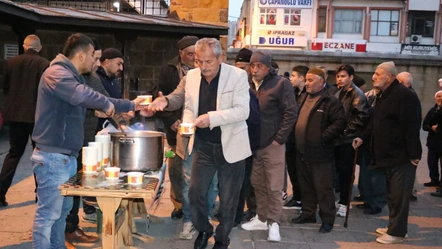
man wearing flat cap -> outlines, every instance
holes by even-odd
[[[361,138],[355,138],[353,142],[354,147],[360,146],[362,142],[371,143],[372,155],[372,169],[383,169],[387,179],[387,199],[389,210],[389,223],[387,228],[379,228],[375,231],[382,236],[378,237],[376,241],[383,244],[401,243],[407,235],[407,230],[409,207],[410,199],[412,195],[413,185],[415,180],[416,168],[421,158],[422,150],[419,136],[421,119],[417,106],[418,104],[416,98],[411,91],[404,86],[400,84],[396,78],[397,73],[394,62],[390,61],[379,64],[372,78],[373,82],[373,86],[381,90],[381,94],[377,99],[373,112],[373,116],[368,126],[363,133]]]
[[[279,224],[282,217],[282,205],[281,190],[283,189],[285,166],[285,143],[296,121],[298,108],[296,102],[293,89],[288,79],[278,76],[271,64],[271,56],[261,51],[255,51],[252,55],[250,60],[251,76],[250,87],[258,98],[260,111],[260,144],[254,159],[253,164],[251,179],[255,192],[257,207],[257,215],[249,222],[242,224],[242,228],[246,230],[269,230],[268,237],[268,241],[280,241]]]
[[[332,230],[334,223],[336,211],[333,188],[333,172],[332,168],[334,157],[334,141],[345,128],[346,120],[344,109],[341,102],[325,88],[325,73],[319,68],[312,68],[307,72],[305,85],[307,94],[303,96],[304,100],[301,100],[299,116],[295,128],[296,166],[297,174],[301,192],[302,214],[298,217],[292,219],[292,222],[297,224],[316,223],[316,214],[317,206],[319,205],[319,214],[322,224],[318,232],[327,233]]]
[[[178,51],[178,55],[174,58],[162,66],[159,78],[158,90],[165,96],[173,92],[177,87],[180,82],[190,69],[194,69],[195,51],[195,44],[199,38],[195,36],[185,36],[177,42]],[[184,222],[183,229],[179,237],[182,239],[191,239],[195,230],[191,222],[190,208],[188,207],[188,197],[183,195],[184,184],[186,184],[184,177],[184,173],[191,170],[183,168],[188,164],[183,163],[182,153],[177,153],[176,157],[168,159],[169,173],[171,184],[170,198],[174,205],[174,209],[171,215],[171,219],[181,219],[184,215]],[[168,144],[172,147],[172,150],[176,152],[177,143],[185,142],[184,149],[189,141],[177,141],[177,139],[182,140],[181,136],[177,136],[177,132],[182,116],[182,107],[177,110],[159,113],[165,127]]]

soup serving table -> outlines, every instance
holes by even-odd
[[[144,175],[143,183],[139,185],[135,185],[127,184],[127,176],[121,177],[117,180],[106,180],[103,172],[92,174],[88,174],[78,173],[72,177],[65,183],[59,187],[60,191],[63,196],[75,196],[96,197],[98,205],[103,215],[102,228],[102,244],[103,248],[110,249],[122,248],[133,245],[132,234],[136,234],[136,228],[133,219],[132,212],[133,200],[137,198],[143,199],[146,207],[147,217],[149,217],[149,212],[155,201],[160,197],[164,178],[165,164],[162,167],[159,171]]]

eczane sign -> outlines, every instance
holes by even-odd
[[[331,52],[366,52],[366,41],[353,41],[337,40],[329,39],[319,40],[320,39],[312,41],[312,46],[311,50]]]

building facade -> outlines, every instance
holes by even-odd
[[[232,47],[249,47],[253,48],[334,52],[410,54],[430,56],[438,56],[440,52],[442,13],[440,0],[389,0],[385,1],[369,0],[244,0],[241,15],[238,21],[237,36]]]

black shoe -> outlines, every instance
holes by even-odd
[[[373,215],[378,214],[382,212],[382,209],[377,207],[378,208],[368,208],[364,209],[364,212],[363,213],[367,215]]]
[[[294,218],[290,221],[293,223],[298,224],[315,223],[316,223],[316,218],[312,218],[304,217],[301,215],[296,218]]]
[[[300,210],[302,207],[301,202],[294,199],[291,199],[290,201],[283,205],[283,209],[295,209]]]
[[[439,181],[433,181],[432,179],[432,181],[422,184],[427,187],[434,187],[439,186]]]
[[[417,202],[418,199],[416,198],[418,197],[412,194],[410,200],[410,202]]]
[[[212,232],[200,232],[194,243],[194,249],[205,249],[207,246],[209,238],[212,237],[213,233],[213,230]]]
[[[354,199],[356,201],[364,201],[364,196],[359,194],[360,195],[355,196]]]
[[[442,191],[438,191],[436,192],[430,193],[431,196],[436,197],[442,197]]]
[[[319,230],[320,233],[329,233],[333,228],[333,224],[331,224],[327,222],[323,222]]]
[[[225,243],[219,242],[215,242],[213,249],[227,249],[228,247],[228,245],[223,244]]]
[[[183,217],[183,213],[182,209],[174,209],[171,214],[171,217],[173,220],[180,219]]]
[[[365,209],[370,208],[370,205],[366,203],[362,203],[364,204],[357,204],[356,207],[360,209]]]
[[[0,208],[3,207],[9,206],[7,205],[9,204],[5,201],[0,201]]]
[[[249,221],[256,216],[256,212],[251,211],[253,210],[248,209],[244,214],[243,218],[242,219],[242,220],[247,222],[248,221]]]

